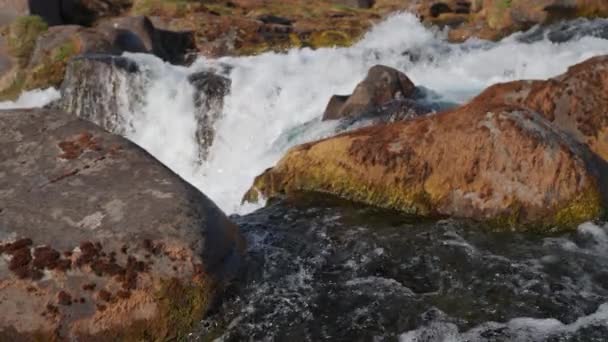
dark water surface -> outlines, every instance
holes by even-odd
[[[250,215],[233,217],[249,240],[248,267],[230,289],[228,297],[191,336],[194,342],[216,338],[220,341],[397,341],[608,341],[608,303],[608,280],[608,227],[590,223],[582,225],[573,233],[546,237],[524,234],[490,232],[481,224],[460,220],[423,220],[328,199],[321,204],[317,198],[315,206],[306,199],[276,202]]]

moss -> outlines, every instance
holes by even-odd
[[[556,212],[555,219],[555,223],[561,227],[574,227],[583,222],[599,218],[604,214],[604,210],[602,204],[601,194],[597,188],[592,186],[588,190],[583,192],[576,198],[567,205]]]
[[[412,186],[397,179],[393,180],[393,174],[386,174],[383,180],[367,181],[365,175],[368,171],[355,169],[339,161],[322,160],[317,163],[299,155],[300,151],[294,149],[276,168],[267,171],[256,179],[253,186],[244,197],[244,201],[256,202],[261,194],[269,198],[303,192],[313,192],[333,195],[348,200],[382,208],[396,210],[411,215],[426,216],[437,216],[437,206],[446,191],[435,192],[430,188],[421,188],[417,185]],[[537,208],[533,210],[543,215],[532,218],[528,215],[526,206],[518,202],[513,202],[502,214],[480,220],[490,231],[528,231],[541,233],[573,230],[581,223],[598,218],[603,214],[602,201],[597,187],[590,186],[588,190],[584,191],[575,198],[562,206],[555,208]]]
[[[200,9],[200,5],[197,1],[187,0],[138,0],[134,2],[132,9],[133,14],[151,16],[157,16],[157,15],[173,17],[183,17],[187,15],[191,12]]]
[[[64,77],[66,67],[69,59],[79,53],[78,46],[75,41],[70,40],[52,50],[46,58],[32,69],[25,82],[24,89],[28,90],[52,86],[56,87],[60,85]]]
[[[177,279],[162,280],[159,287],[154,296],[157,304],[157,314],[153,319],[136,321],[124,327],[102,331],[94,336],[86,335],[78,336],[84,341],[131,341],[135,342],[146,341],[187,341],[187,336],[198,322],[203,318],[208,309],[211,297],[215,292],[213,287],[206,284],[185,284]]]
[[[34,49],[38,36],[47,31],[48,26],[40,16],[24,16],[18,18],[10,25],[9,29],[8,44],[10,51],[17,59],[20,66],[26,66],[29,59]]]
[[[15,78],[12,82],[9,87],[1,91],[0,92],[0,101],[13,101],[18,98],[24,86],[25,82],[25,78],[22,71],[17,71]]]
[[[208,308],[213,290],[207,286],[201,285],[186,285],[175,279],[163,282],[158,296],[159,306],[159,321],[170,329],[163,335],[172,340],[181,340],[190,332],[194,325],[202,319]]]
[[[314,32],[308,42],[312,48],[332,47],[336,46],[343,47],[352,45],[354,41],[353,37],[345,32],[336,30],[325,30],[327,31]]]
[[[270,198],[285,194],[290,195],[303,192],[313,192],[330,194],[345,199],[382,208],[401,211],[407,214],[425,216],[434,215],[434,204],[431,195],[421,188],[409,189],[406,185],[390,182],[383,184],[377,184],[367,183],[356,176],[347,172],[339,166],[326,163],[322,165],[308,165],[302,171],[298,170],[297,165],[291,170],[269,170],[255,180],[254,185],[246,194],[243,200],[247,202],[256,202],[259,198],[259,193]]]

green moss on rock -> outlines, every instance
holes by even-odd
[[[11,53],[17,58],[19,65],[23,67],[27,64],[35,46],[37,38],[43,33],[47,31],[48,26],[40,16],[24,16],[18,18],[11,24],[9,28],[8,45]]]
[[[79,50],[76,42],[72,40],[69,40],[51,51],[48,56],[46,56],[42,62],[32,68],[31,72],[25,80],[24,89],[29,90],[39,88],[45,88],[51,86],[59,86],[63,80],[67,64],[70,58],[78,54]]]

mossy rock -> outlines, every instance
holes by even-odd
[[[58,87],[63,80],[67,64],[70,58],[79,54],[78,44],[75,40],[71,39],[53,49],[52,49],[48,55],[42,61],[42,62],[32,67],[30,74],[26,78],[23,85],[24,89],[28,90],[53,86]]]
[[[26,66],[35,47],[36,41],[40,35],[48,30],[48,26],[40,16],[24,16],[18,18],[9,26],[8,41],[9,50],[17,59],[20,66]]]

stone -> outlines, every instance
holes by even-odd
[[[414,95],[416,89],[414,85],[405,74],[395,69],[385,66],[377,65],[369,69],[367,76],[362,82],[358,84],[353,93],[345,101],[345,97],[341,96],[332,97],[323,117],[323,120],[332,120],[349,117],[355,117],[369,112],[390,101],[401,98],[405,98]],[[340,106],[342,100],[344,103]]]
[[[145,79],[135,62],[125,57],[109,55],[89,54],[73,58],[68,64],[64,80],[61,86],[61,98],[53,105],[57,108],[86,120],[90,121],[113,133],[122,135],[126,134],[125,127],[129,127],[128,118],[124,116],[124,111],[135,113],[143,103],[142,97],[144,93]]]
[[[128,42],[139,38],[139,43],[122,44],[121,47],[126,51],[130,51],[128,47],[132,45],[144,47],[145,52],[154,54],[160,58],[173,64],[185,64],[187,60],[186,56],[196,50],[193,31],[172,31],[160,29],[155,27],[149,18],[142,16],[130,16],[111,19],[101,22],[99,28],[112,31],[117,30],[131,32],[135,37],[129,39],[125,37],[115,39],[115,42],[127,41]]]
[[[261,196],[269,198],[303,192],[326,194],[374,206],[393,209],[416,215],[435,217],[445,216],[474,219],[490,223],[495,229],[544,231],[552,229],[575,229],[579,223],[602,216],[605,201],[600,194],[606,194],[597,162],[589,150],[535,112],[517,106],[499,105],[475,101],[455,110],[397,123],[376,125],[293,148],[273,167],[258,177],[245,197],[246,201],[256,201]]]
[[[333,0],[333,4],[334,3],[345,6],[357,8],[361,8],[368,9],[373,7],[375,3],[375,0]]]
[[[0,340],[181,340],[201,318],[239,266],[244,243],[237,228],[214,203],[138,146],[89,122],[56,110],[31,109],[0,111],[0,285]]]
[[[222,113],[225,96],[229,94],[232,80],[209,71],[202,71],[189,76],[188,80],[195,87],[194,102],[197,109],[196,114],[197,125],[196,136],[196,140],[198,144],[199,154],[198,159],[201,163],[207,159],[208,155],[209,149],[213,143],[215,136],[214,126],[220,117]]]
[[[591,150],[604,160],[608,161],[608,97],[605,92],[608,86],[608,56],[595,57],[569,68],[567,72],[549,80],[521,81],[511,82],[492,86],[477,97],[476,101],[490,103],[502,103],[524,107],[541,114],[555,126],[566,132],[579,142],[588,145]]]

